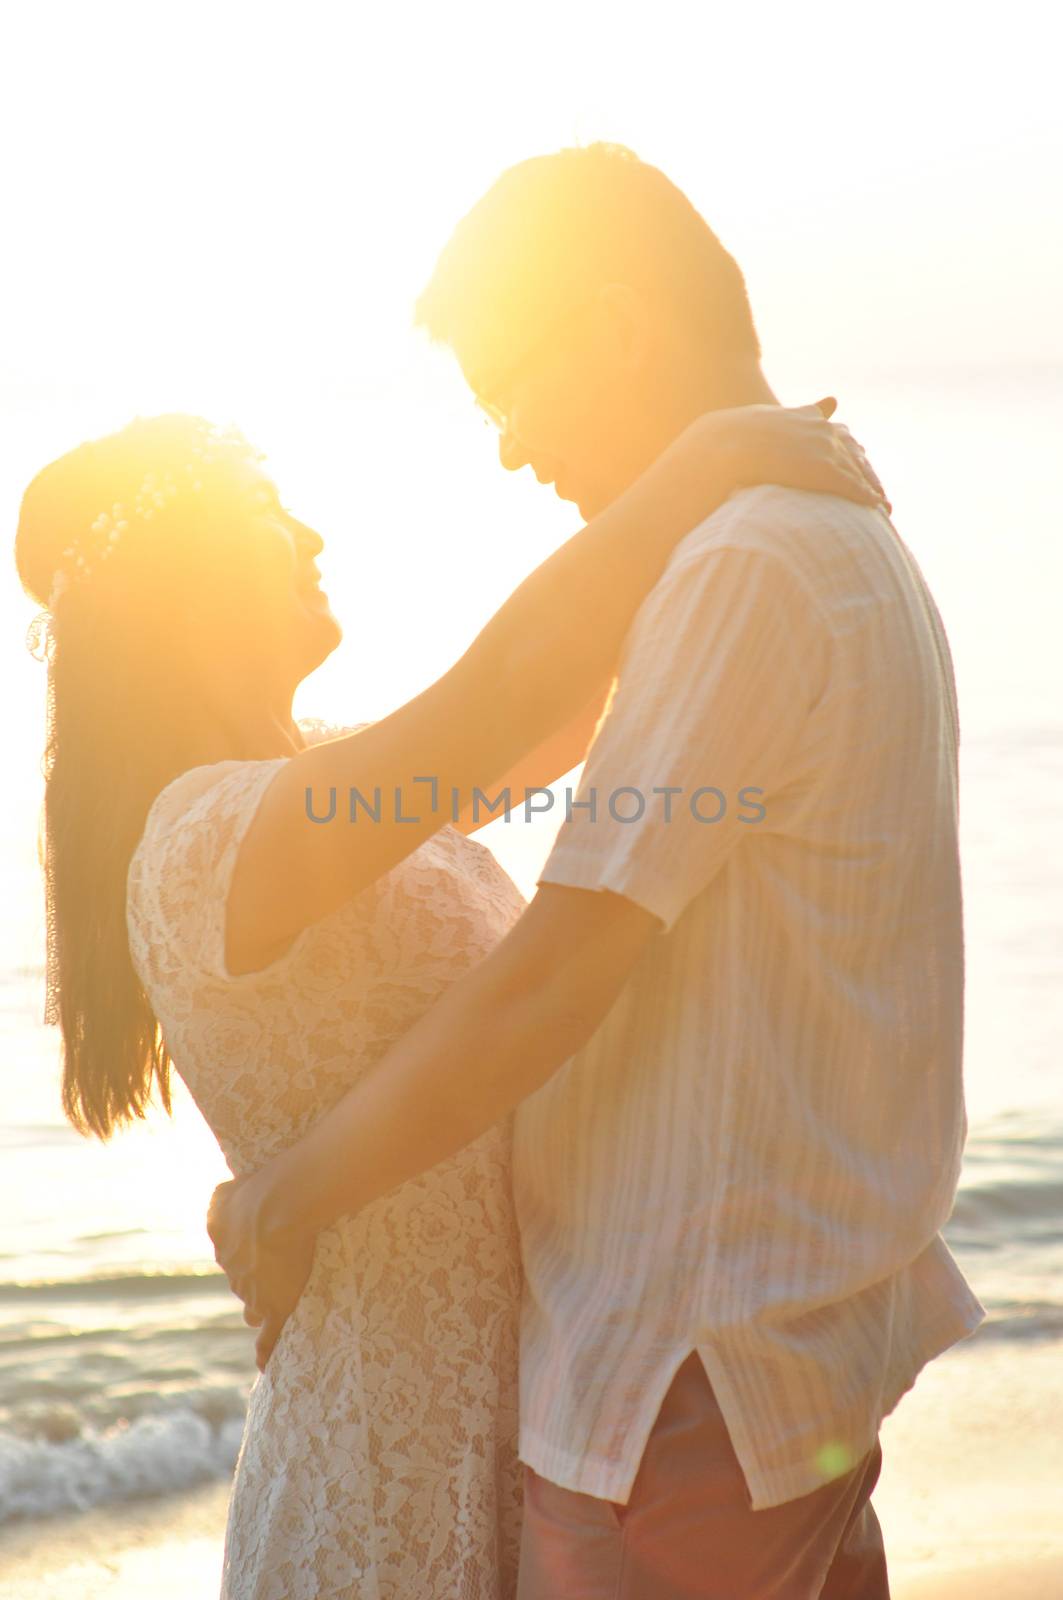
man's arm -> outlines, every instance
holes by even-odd
[[[305,1137],[251,1177],[219,1186],[208,1224],[218,1260],[255,1320],[267,1323],[259,1348],[261,1366],[303,1287],[312,1259],[306,1240],[344,1213],[352,1213],[467,1146],[548,1080],[591,1036],[614,1003],[660,919],[622,895],[545,885],[494,952],[450,988]]]

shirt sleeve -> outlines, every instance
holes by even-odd
[[[706,888],[736,848],[756,848],[757,832],[772,827],[772,798],[787,780],[789,763],[824,681],[829,641],[813,598],[783,559],[760,547],[713,545],[671,564],[642,606],[626,638],[612,701],[588,753],[580,782],[538,881],[624,894],[659,918],[668,933],[691,901]]]

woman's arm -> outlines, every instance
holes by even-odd
[[[469,835],[504,814],[504,802],[491,811],[487,804],[508,795],[511,811],[516,812],[524,803],[526,789],[546,788],[583,762],[605,710],[615,678],[610,674],[575,716],[523,757],[492,786],[486,800],[474,807],[471,801],[460,813],[453,823],[463,834]]]
[[[558,727],[572,719],[616,664],[627,629],[677,543],[740,486],[767,481],[842,494],[868,504],[881,500],[841,431],[816,406],[793,410],[767,404],[699,417],[630,487],[521,582],[452,668],[419,695],[361,732],[303,750],[284,763],[266,790],[238,851],[227,907],[226,962],[230,972],[250,972],[276,958],[297,934],[395,866],[472,801],[472,787],[488,788]],[[354,790],[370,807],[349,804]]]

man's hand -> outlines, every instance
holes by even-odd
[[[233,1290],[245,1304],[245,1321],[260,1329],[256,1342],[256,1363],[262,1372],[288,1318],[303,1291],[313,1263],[315,1235],[291,1230],[271,1233],[265,1224],[261,1175],[255,1174],[219,1185],[214,1192],[208,1212],[207,1229],[215,1249],[215,1258],[224,1271]]]

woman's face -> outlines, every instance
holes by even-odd
[[[234,543],[235,572],[223,574],[230,602],[223,606],[225,627],[245,658],[257,662],[267,682],[284,693],[321,664],[341,640],[342,630],[331,610],[315,560],[325,543],[319,534],[284,509],[274,483],[254,464],[242,463],[234,468],[235,511],[244,536]]]

